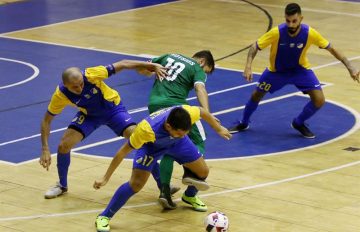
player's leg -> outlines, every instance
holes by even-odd
[[[71,149],[75,146],[82,140],[92,133],[99,125],[99,121],[87,116],[81,112],[78,112],[75,116],[68,128],[64,133],[62,138],[58,147],[57,158],[57,166],[59,178],[59,182],[57,182],[55,186],[51,187],[45,194],[45,198],[48,199],[54,198],[59,196],[68,191],[68,185],[67,180],[70,163],[70,153]]]
[[[154,166],[157,161],[158,156],[147,155],[149,154],[147,150],[145,145],[137,151],[133,160],[133,167],[132,174],[130,180],[119,187],[112,198],[110,202],[106,208],[96,219],[96,226],[98,231],[110,231],[109,221],[113,216],[131,197],[142,189],[146,183]]]
[[[281,77],[278,73],[270,72],[267,68],[262,74],[259,80],[259,83],[256,88],[253,92],[250,99],[248,101],[245,106],[243,116],[241,121],[236,125],[232,127],[228,128],[230,133],[235,133],[249,129],[250,118],[257,108],[259,104],[262,99],[268,92],[272,93],[282,88],[286,83],[283,77]]]
[[[198,189],[194,186],[193,185],[189,185],[186,190],[183,194],[182,196],[182,200],[187,203],[192,205],[194,210],[199,211],[203,211],[201,212],[207,211],[207,207],[206,205],[200,198],[197,194],[198,193]],[[189,134],[188,135],[191,141],[193,142],[200,152],[200,153],[204,154],[205,152],[205,144],[206,136],[205,131],[200,121],[197,122],[197,123],[193,125],[191,130]],[[184,166],[184,173],[188,172]]]
[[[201,153],[195,145],[191,141],[188,136],[187,136],[177,143],[175,147],[168,152],[173,156],[176,161],[184,166],[184,170],[183,183],[186,185],[193,186],[195,191],[194,197],[187,197],[183,195],[182,200],[187,203],[193,206],[194,210],[201,211],[206,211],[207,209],[206,205],[196,196],[197,190],[206,190],[210,187],[205,180],[208,176],[209,170],[203,158]]]
[[[146,170],[139,169],[133,168],[132,173],[130,180],[119,187],[115,192],[112,198],[107,206],[104,211],[97,216],[95,224],[98,232],[103,232],[110,231],[109,221],[125,204],[131,197],[142,189],[146,183],[150,174],[150,172]]]
[[[315,138],[314,133],[305,125],[305,121],[312,117],[325,103],[325,98],[320,83],[312,70],[303,70],[298,72],[294,76],[295,84],[298,89],[309,95],[311,100],[305,105],[303,109],[298,116],[294,119],[292,123],[292,127],[297,130],[301,133],[303,137],[308,138]]]

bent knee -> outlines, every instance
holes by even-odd
[[[199,171],[197,174],[200,178],[205,179],[208,177],[209,173],[209,168],[206,166],[204,167],[200,170]]]
[[[140,180],[130,180],[129,185],[130,183],[130,186],[135,193],[139,192],[144,186],[146,184],[144,183]]]
[[[68,153],[70,152],[72,148],[70,144],[65,142],[61,142],[58,147],[58,152],[64,154],[64,153]]]

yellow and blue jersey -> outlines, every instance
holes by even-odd
[[[130,146],[136,149],[141,148],[146,143],[149,147],[150,151],[154,154],[170,148],[173,145],[181,138],[175,138],[171,137],[169,133],[165,130],[164,125],[168,116],[170,112],[174,107],[170,107],[155,112],[140,122],[130,137],[129,142]],[[191,119],[191,123],[193,124],[200,119],[200,108],[195,106],[183,105],[179,107],[183,107],[190,115]]]
[[[295,37],[291,37],[288,33],[286,24],[282,24],[277,27],[273,28],[258,39],[256,43],[258,49],[261,50],[271,45],[270,56],[270,64],[269,69],[272,73],[276,71],[281,72],[304,68],[309,70],[310,64],[306,55],[307,52],[312,43],[320,48],[328,48],[330,45],[329,41],[322,37],[320,33],[306,24],[301,24],[301,28],[299,33]]]
[[[88,115],[92,115],[96,116],[105,114],[112,110],[116,106],[120,104],[121,99],[119,93],[104,83],[104,80],[113,74],[115,74],[115,69],[112,64],[105,66],[101,66],[91,67],[86,69],[82,71],[84,82],[84,87],[82,93],[79,95],[70,92],[61,82],[57,87],[55,91],[52,96],[51,100],[48,106],[48,112],[53,115],[56,115],[62,112],[63,109],[68,105],[76,107],[84,113]]]

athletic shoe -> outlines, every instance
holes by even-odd
[[[177,205],[172,201],[171,192],[170,194],[170,189],[169,185],[163,185],[160,192],[160,197],[159,195],[158,201],[163,208],[164,209],[166,209],[171,210],[176,209]]]
[[[207,182],[203,180],[197,179],[193,177],[188,176],[184,176],[182,180],[182,183],[185,185],[195,186],[198,190],[203,191],[208,190],[210,186],[209,186]]]
[[[315,136],[305,124],[299,125],[298,126],[295,122],[295,119],[294,119],[291,124],[292,128],[293,128],[300,132],[301,133],[303,137],[311,139],[316,137]]]
[[[68,188],[66,187],[61,186],[61,185],[58,181],[55,186],[53,186],[46,192],[44,196],[46,199],[50,199],[55,198],[62,195],[68,191]]]
[[[228,128],[229,133],[233,134],[236,133],[247,130],[248,128],[249,130],[249,124],[247,123],[248,124],[244,123],[241,122],[235,126]]]
[[[110,231],[110,227],[109,224],[110,218],[105,216],[99,216],[101,215],[97,216],[95,223],[96,228],[98,232],[108,232]]]
[[[197,195],[193,197],[189,197],[185,195],[185,192],[182,196],[182,201],[188,204],[192,205],[193,209],[196,211],[205,212],[207,211],[207,207],[205,203],[203,203],[199,197]]]

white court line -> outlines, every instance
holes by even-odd
[[[233,87],[219,91],[217,91],[209,93],[207,94],[210,96],[226,92],[231,91],[238,89],[247,87],[252,85],[256,85],[257,83],[258,82],[254,82],[252,83],[246,84],[234,87]],[[30,136],[21,138],[0,143],[0,147],[3,146],[14,143],[30,139],[34,138],[39,137],[42,135],[40,134],[36,134]],[[129,110],[129,114],[132,114],[140,112],[147,111],[147,107],[141,107],[135,109]],[[50,131],[50,134],[66,130],[67,128],[68,127],[64,127],[62,128]],[[195,97],[190,97],[192,98],[188,98],[185,100],[193,100],[197,98]]]
[[[41,136],[39,135],[41,134],[37,134],[27,137],[25,137],[15,140],[8,141],[0,144],[0,146],[4,146],[4,145],[21,141],[37,137]],[[320,69],[322,68],[331,66],[336,65],[341,63],[340,61],[337,61],[326,64],[317,66],[312,68],[314,70]],[[130,114],[147,110],[146,106],[141,108],[130,110],[129,111]],[[11,163],[9,164],[16,166],[31,162],[38,159],[32,159],[34,160],[30,160],[18,163]],[[229,91],[234,89],[232,88],[242,88],[242,86],[247,86],[252,84],[256,84],[256,82],[252,83],[251,83],[223,90],[221,91]],[[122,139],[121,138],[118,137],[110,139],[104,141],[106,143],[107,143],[115,141]],[[221,69],[228,70],[237,71],[241,72],[243,70],[238,70],[234,69],[219,67]],[[52,133],[64,130],[68,127],[66,127],[51,131],[50,133]],[[347,58],[350,60],[355,60],[360,58],[360,56],[356,56],[356,57]],[[209,93],[210,96],[210,94],[214,95],[215,93],[217,94],[222,92],[220,91],[215,91],[217,92]],[[352,112],[356,112],[356,111],[348,107],[342,107],[344,108],[351,109],[350,111]],[[4,163],[8,164],[10,163],[8,162],[4,161],[0,161],[0,163]],[[102,141],[96,143],[100,145],[105,143],[101,143]],[[195,98],[195,97],[191,98],[188,98],[188,100],[191,100]],[[241,107],[245,107],[243,106],[242,105],[239,109],[243,109]],[[335,137],[336,140],[330,140],[333,142],[337,140]],[[77,150],[74,151],[76,151],[80,150],[78,146]],[[56,153],[53,153],[52,156],[56,155]],[[327,85],[332,85],[329,83],[327,83]],[[255,73],[253,74],[259,74],[257,73],[253,72]],[[318,145],[320,146],[322,143]],[[339,139],[343,137],[339,136],[341,137]]]
[[[248,190],[256,189],[264,187],[272,186],[293,181],[330,172],[336,171],[345,168],[353,166],[360,164],[360,161],[357,161],[350,163],[330,168],[298,176],[283,179],[270,182],[263,183],[255,185],[232,189],[205,194],[198,195],[202,198],[213,196],[220,195],[237,192]],[[49,214],[44,214],[28,216],[6,217],[0,218],[0,222],[11,221],[27,220],[43,218],[58,217],[70,216],[77,215],[97,213],[103,211],[103,207],[102,209],[87,210],[63,213]],[[143,204],[135,205],[129,205],[122,207],[123,209],[140,208],[150,206],[159,205],[156,201]],[[181,198],[177,198],[179,199],[174,200],[175,202],[179,202]]]
[[[28,78],[24,80],[11,84],[4,86],[0,86],[0,90],[23,84],[30,81],[38,76],[40,72],[38,68],[34,65],[30,63],[24,62],[19,60],[9,59],[1,57],[0,56],[0,60],[2,60],[12,62],[19,63],[28,66],[32,69],[33,69],[34,73]]]

